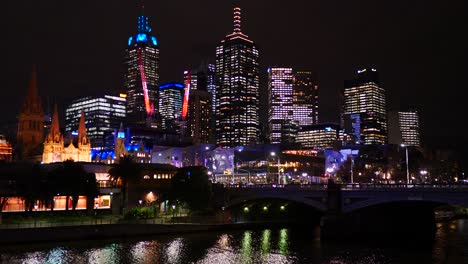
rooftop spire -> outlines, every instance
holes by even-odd
[[[38,92],[37,77],[37,70],[36,65],[33,65],[32,70],[31,78],[28,87],[25,101],[22,110],[26,112],[38,113],[42,113],[42,107]]]
[[[234,8],[233,17],[234,29],[234,33],[241,33],[241,8],[237,7]]]
[[[144,4],[143,0],[141,0],[140,3],[140,7],[141,13],[139,17],[138,18],[138,33],[149,33],[152,31],[149,25],[148,17],[144,15]]]
[[[54,107],[54,111],[52,119],[52,121],[49,134],[55,135],[60,133],[59,129],[60,129],[59,125],[58,108],[57,104],[55,104]]]

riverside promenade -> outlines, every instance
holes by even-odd
[[[249,222],[241,223],[215,223],[211,224],[189,223],[175,223],[166,219],[156,219],[134,220],[128,221],[124,220],[98,219],[99,220],[93,221],[58,223],[42,223],[18,224],[0,225],[0,244],[23,243],[30,243],[54,241],[70,241],[75,240],[98,239],[124,238],[136,236],[140,236],[170,234],[198,232],[217,231],[232,229],[240,229],[260,227],[274,227],[288,225],[288,221]]]

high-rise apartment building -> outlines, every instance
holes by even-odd
[[[292,68],[268,68],[268,90],[270,107],[269,105],[269,117],[270,143],[281,143],[282,136],[284,129],[294,120],[293,97],[293,73]]]
[[[259,137],[259,52],[255,43],[246,35],[241,32],[241,9],[236,7],[234,10],[234,31],[226,36],[219,46],[216,49],[216,65],[215,69],[216,81],[216,142],[223,147],[232,147],[242,145],[249,145],[258,143]]]
[[[128,46],[125,53],[125,72],[124,85],[127,96],[127,104],[126,108],[127,114],[127,124],[133,126],[160,127],[159,106],[159,95],[158,91],[159,85],[159,48],[157,38],[151,35],[152,30],[149,24],[148,17],[142,14],[138,18],[137,33],[128,39]]]
[[[76,134],[79,127],[79,123],[81,114],[83,112],[86,118],[87,137],[93,142],[92,148],[96,150],[108,149],[112,148],[113,140],[108,140],[109,138],[113,139],[113,132],[120,127],[120,123],[124,122],[126,115],[126,111],[125,107],[126,103],[126,99],[123,94],[119,96],[105,95],[103,96],[91,96],[75,99],[71,103],[66,109],[66,117],[65,115],[66,124],[65,131],[72,134]]]
[[[357,144],[371,145],[387,143],[387,118],[385,90],[379,84],[377,71],[371,67],[357,71],[357,79],[345,82],[345,87],[343,93],[342,121],[346,133],[353,138],[353,141]]]
[[[181,83],[177,83],[168,83],[160,86],[159,91],[160,95],[159,104],[160,113],[162,120],[162,125],[163,129],[170,130],[175,129],[175,125],[177,120],[181,118],[182,109],[182,105],[184,90],[184,85]]]
[[[389,144],[403,144],[406,146],[420,146],[420,132],[419,115],[417,111],[391,111],[388,116],[389,132]]]
[[[294,72],[293,91],[293,100],[294,112],[293,110],[294,119],[299,122],[299,126],[311,125],[319,123],[319,89],[318,84],[311,71],[304,71],[300,70]]]

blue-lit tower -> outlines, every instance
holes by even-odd
[[[124,85],[127,95],[127,104],[126,108],[127,114],[127,123],[131,126],[145,126],[155,128],[160,128],[159,103],[159,48],[157,38],[151,34],[152,30],[149,24],[148,17],[143,14],[143,6],[141,14],[138,18],[137,29],[137,33],[129,37],[125,57],[125,68]]]

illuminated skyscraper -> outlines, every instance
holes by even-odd
[[[317,82],[313,76],[312,72],[308,71],[294,71],[293,92],[293,101],[294,109],[293,113],[294,117],[294,120],[298,121],[300,126],[318,124],[319,122],[318,115],[319,117],[319,90]]]
[[[389,127],[389,144],[403,144],[407,146],[420,146],[420,134],[419,115],[417,111],[408,111],[404,112],[400,111],[393,111],[388,114],[389,120],[388,119]]]
[[[292,68],[268,68],[268,90],[270,102],[269,113],[269,117],[270,143],[281,143],[282,136],[282,132],[290,122],[294,120],[293,112],[293,75]]]
[[[142,14],[138,19],[137,33],[129,38],[125,56],[125,81],[124,85],[127,93],[127,120],[129,125],[134,126],[160,127],[159,112],[159,95],[158,91],[159,85],[159,49],[158,42],[155,36],[149,35],[152,31],[148,21],[148,17]]]
[[[126,98],[117,96],[107,95],[102,96],[89,96],[73,100],[71,104],[66,109],[66,114],[65,118],[66,122],[65,132],[73,134],[77,134],[79,126],[80,117],[82,112],[86,118],[87,137],[92,141],[92,148],[96,150],[110,149],[113,148],[113,134],[114,130],[118,129],[120,125],[125,119],[126,109],[125,111]]]
[[[235,147],[233,146],[256,144],[259,140],[259,115],[258,111],[259,83],[259,52],[256,44],[241,32],[241,9],[236,7],[234,10],[234,29],[233,33],[227,35],[216,50],[216,65],[215,69],[216,81],[216,142],[223,147]]]
[[[184,90],[184,85],[181,83],[168,83],[160,86],[159,92],[160,94],[159,108],[162,119],[162,124],[164,129],[175,129],[175,124],[176,120],[181,119],[182,105]]]
[[[211,135],[211,130],[210,123],[212,114],[211,99],[211,95],[209,92],[202,90],[194,90],[190,92],[188,109],[188,113],[186,121],[187,131],[186,129],[187,136],[192,137],[192,142],[196,144],[201,143],[211,143],[212,138]]]
[[[379,86],[377,71],[374,69],[363,69],[358,71],[357,79],[345,82],[345,88],[343,94],[344,102],[342,112],[342,122],[344,123],[345,131],[348,135],[352,136],[356,144],[372,145],[373,144],[387,144],[387,118],[385,90]]]
[[[269,101],[270,105],[269,110],[269,127],[270,143],[280,143],[285,141],[290,142],[294,134],[291,129],[297,126],[309,126],[318,123],[318,86],[312,76],[312,73],[308,71],[298,71],[294,72],[292,68],[270,68],[268,71],[268,83]],[[291,134],[287,137],[285,133]]]

